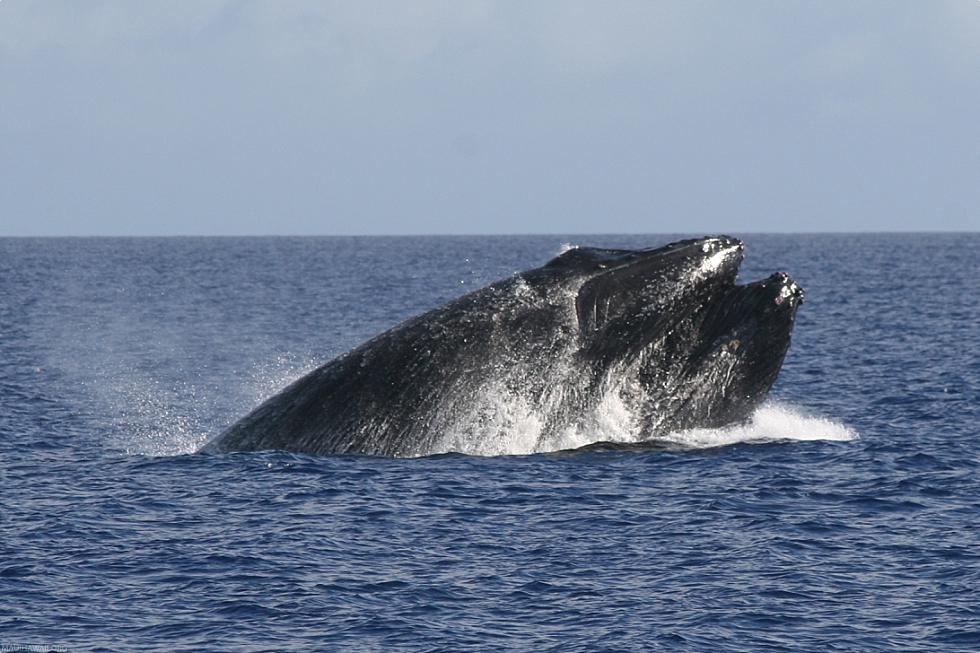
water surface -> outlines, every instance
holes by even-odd
[[[638,247],[665,243],[671,236],[360,238],[0,239],[0,645],[45,644],[70,650],[459,650],[974,651],[980,649],[980,582],[978,401],[980,397],[980,235],[746,235],[745,282],[787,269],[807,291],[784,370],[752,426],[686,434],[689,451],[589,452],[483,457],[451,454],[411,460],[278,454],[192,455],[204,442],[291,379],[400,321],[483,284],[544,262],[567,244]]]

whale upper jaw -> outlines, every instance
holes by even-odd
[[[793,315],[804,300],[804,290],[785,272],[777,272],[762,280],[739,285],[735,283],[745,252],[744,244],[739,239],[728,236],[709,236],[704,238],[679,241],[663,247],[637,250],[610,250],[586,249],[597,264],[578,289],[576,307],[582,333],[588,335],[608,329],[617,319],[636,332],[650,327],[651,315],[661,324],[671,314],[701,311],[710,303],[739,301],[759,310],[774,306]]]
[[[714,236],[680,241],[663,247],[638,250],[607,250],[587,248],[574,255],[577,260],[568,262],[577,267],[579,286],[576,293],[575,308],[582,337],[600,347],[622,341],[635,340],[638,334],[655,330],[673,315],[685,312],[710,300],[711,296],[734,285],[744,254],[744,245],[737,239],[726,236]],[[563,255],[548,265],[554,265],[567,255]]]

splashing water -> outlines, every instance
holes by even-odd
[[[638,421],[628,405],[618,393],[609,393],[595,411],[576,426],[568,428],[557,437],[543,438],[545,421],[531,406],[510,400],[494,414],[495,419],[486,421],[467,435],[447,438],[439,449],[440,453],[455,452],[473,455],[524,455],[571,450],[602,442],[621,444],[637,444],[647,440],[637,426]],[[830,419],[809,415],[799,408],[770,401],[757,409],[749,422],[720,428],[700,428],[671,433],[651,441],[687,449],[703,449],[739,444],[760,444],[784,441],[850,441],[860,438],[856,430]]]
[[[453,452],[482,456],[525,455],[570,450],[601,442],[638,443],[644,440],[633,412],[618,392],[608,393],[597,408],[576,425],[551,438],[543,437],[547,420],[534,406],[502,391],[483,404],[482,413],[473,412],[468,415],[474,422],[465,434],[447,434],[431,454]],[[158,384],[129,384],[114,389],[119,405],[127,408],[119,415],[122,428],[112,439],[112,445],[130,454],[156,456],[185,455],[197,451],[214,432],[208,427],[202,415],[175,407],[178,394],[185,401],[190,397],[200,402],[204,398],[198,388],[180,388],[167,391]],[[721,428],[685,430],[660,437],[655,441],[688,449],[703,449],[743,443],[758,444],[782,441],[805,441],[812,440],[851,441],[860,437],[854,429],[833,420],[808,414],[799,408],[769,401],[756,410],[749,422]],[[248,407],[275,393],[316,366],[315,360],[299,361],[279,356],[274,361],[254,367],[237,393],[241,405]]]
[[[112,425],[107,444],[128,454],[158,456],[190,454],[197,449],[207,436],[199,415],[190,407],[200,404],[200,393],[197,388],[185,384],[167,385],[135,375],[127,380],[102,385],[98,391],[99,397],[108,406]]]
[[[114,416],[114,432],[109,439],[108,445],[131,455],[164,456],[193,454],[219,430],[228,426],[242,413],[256,406],[270,396],[280,391],[290,383],[318,366],[322,361],[284,356],[278,356],[272,360],[255,364],[244,374],[241,386],[222,392],[215,387],[204,388],[182,383],[171,386],[133,374],[124,381],[100,384],[99,395]]]
[[[841,423],[825,418],[808,415],[799,408],[772,402],[758,408],[748,423],[713,429],[693,429],[668,435],[664,441],[692,448],[706,448],[724,446],[739,443],[766,443],[789,440],[802,441],[818,440],[841,441],[851,441],[859,438],[858,433],[853,429]]]

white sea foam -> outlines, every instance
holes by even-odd
[[[809,415],[799,408],[774,402],[770,402],[757,409],[749,423],[721,428],[707,429],[694,429],[671,434],[663,439],[669,442],[692,448],[706,448],[724,446],[739,443],[764,443],[789,440],[804,441],[816,440],[847,441],[858,439],[859,435],[855,430],[841,423],[826,418]]]
[[[799,408],[771,401],[757,409],[748,423],[719,428],[686,430],[659,437],[657,441],[692,449],[713,448],[741,443],[758,444],[782,441],[808,441],[812,440],[849,441],[860,437],[855,430],[837,421],[808,414]],[[610,393],[593,415],[575,427],[570,427],[555,439],[540,439],[542,420],[528,419],[512,424],[516,428],[508,434],[498,433],[494,439],[494,446],[468,450],[462,446],[462,452],[483,455],[519,455],[573,449],[599,442],[636,443],[648,439],[636,427],[637,421],[626,403],[618,399],[618,393]]]

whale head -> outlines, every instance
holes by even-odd
[[[579,248],[566,251],[544,267],[565,275],[566,283],[578,285],[572,294],[580,347],[579,355],[598,393],[617,392],[642,420],[642,431],[655,434],[695,427],[712,427],[745,420],[765,397],[777,376],[788,347],[796,311],[803,299],[803,291],[786,273],[777,273],[764,280],[743,285],[735,284],[745,249],[741,241],[724,235],[676,242],[661,248],[634,250]]]

